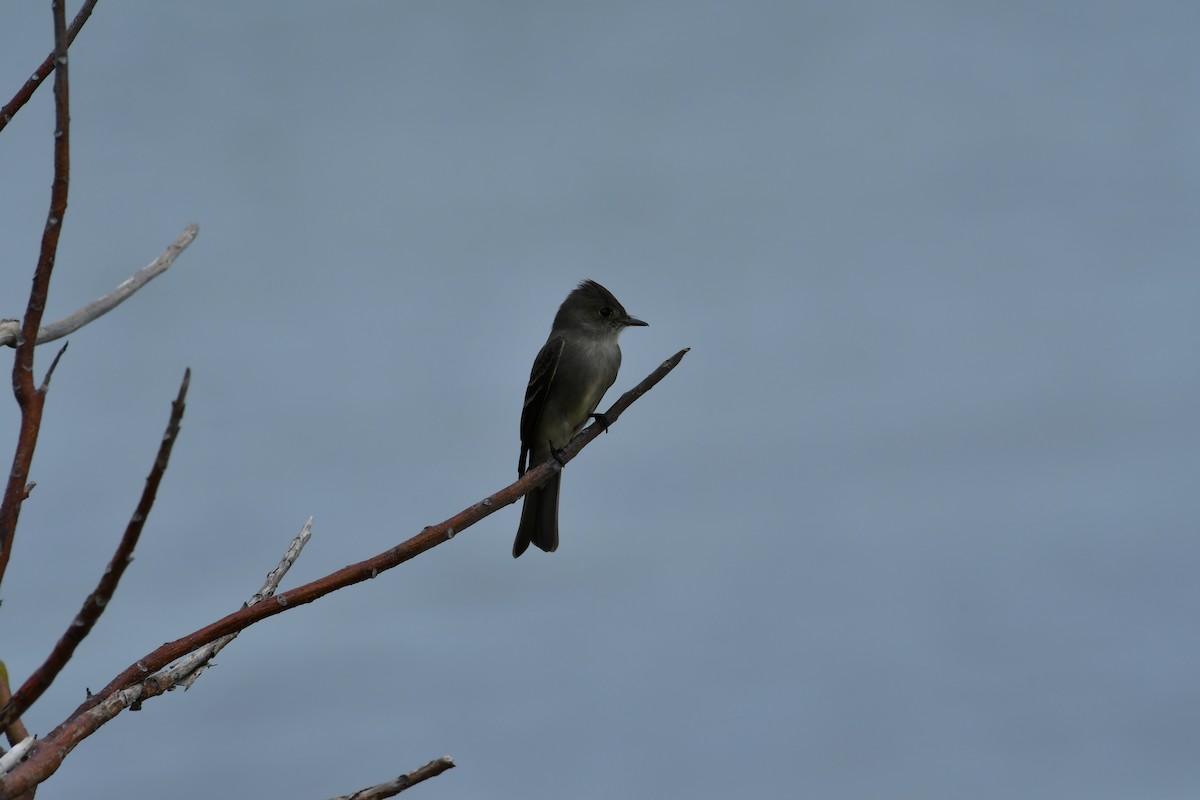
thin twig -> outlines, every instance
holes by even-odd
[[[428,779],[436,776],[456,766],[450,756],[442,756],[407,774],[401,775],[390,781],[364,788],[352,794],[336,797],[331,800],[381,800],[392,797],[409,788]]]
[[[22,106],[24,106],[54,69],[57,52],[57,46],[34,71],[21,88],[0,111],[0,131],[4,128]],[[75,17],[67,33],[67,45],[72,44],[79,32],[90,16],[97,0],[86,0]]]
[[[46,737],[38,741],[32,754],[0,785],[0,798],[13,795],[46,781],[75,746],[126,707],[135,705],[151,693],[159,694],[164,690],[146,677],[210,642],[240,631],[264,619],[311,602],[334,591],[372,578],[446,541],[546,482],[562,466],[553,459],[529,471],[514,483],[439,524],[425,528],[421,533],[374,557],[343,568],[320,579],[276,595],[273,602],[263,602],[245,608],[177,640],[162,645],[127,668],[98,693],[90,697]],[[685,348],[667,360],[636,386],[621,396],[604,414],[610,429],[630,405],[670,373],[689,351]],[[562,453],[562,464],[568,463],[603,430],[601,425],[593,424],[577,435]]]
[[[37,344],[41,345],[68,335],[112,310],[154,278],[166,271],[180,254],[194,241],[199,231],[199,226],[193,223],[188,225],[166,249],[153,261],[117,286],[114,290],[83,307],[67,317],[41,327],[37,335]],[[0,320],[0,346],[14,346],[20,339],[21,326],[19,320]]]
[[[133,559],[133,552],[156,498],[156,494],[168,464],[172,448],[177,438],[185,408],[185,401],[190,381],[190,368],[185,373],[154,463],[148,477],[142,494],[121,540],[97,586],[84,602],[80,610],[68,628],[62,635],[45,661],[33,672],[16,693],[0,710],[0,730],[28,709],[50,686],[71,657],[77,647],[91,631],[111,599],[126,568]]]
[[[67,350],[69,343],[64,343],[55,356],[45,376],[41,385],[38,390],[40,394],[45,395],[48,391],[52,376],[62,356]]]
[[[67,35],[65,19],[65,0],[52,0],[55,41],[55,101],[56,121],[54,148],[54,174],[50,205],[28,303],[22,323],[21,338],[17,345],[12,374],[13,391],[21,411],[21,423],[12,465],[0,507],[0,583],[9,561],[20,511],[25,495],[24,489],[40,429],[44,395],[36,391],[33,374],[34,352],[38,328],[45,308],[63,220],[67,207],[70,167],[69,135],[70,129]]]
[[[176,674],[160,677],[160,682],[169,681],[168,691],[181,684],[188,690],[211,664],[211,659],[230,642],[237,637],[238,633],[233,633],[208,644],[189,655],[181,661],[166,669]],[[313,518],[310,516],[303,526],[301,532],[295,537],[278,565],[269,572],[261,588],[245,603],[244,607],[254,605],[273,595],[285,575],[298,558],[311,536]]]

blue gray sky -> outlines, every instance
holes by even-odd
[[[250,629],[195,686],[125,714],[82,745],[38,795],[212,796],[328,797],[377,782],[448,752],[461,766],[415,791],[432,800],[455,797],[1192,798],[1200,791],[1200,592],[1199,350],[1200,5],[1178,2],[622,2],[130,3],[102,4],[72,50],[73,164],[70,206],[47,317],[55,320],[117,285],[194,221],[202,234],[171,270],[110,315],[74,335],[54,382],[0,614],[0,655],[18,681],[40,662],[98,577],[136,502],[185,366],[194,370],[183,434],[133,566],[96,631],[25,723],[42,734],[138,656],[241,606],[311,513],[315,536],[286,583],[293,586],[385,549],[513,480],[523,386],[558,303],[581,278],[598,279],[651,327],[624,334],[625,363],[610,400],[683,346],[685,362],[565,470],[558,553],[509,556],[519,511],[510,507],[410,565]],[[51,94],[44,90],[0,136],[0,316],[21,315],[50,192]],[[0,11],[0,93],[7,97],[50,49],[49,3],[20,2]],[[12,452],[16,404],[0,401],[0,453]]]

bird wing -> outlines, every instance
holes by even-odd
[[[520,423],[521,453],[519,461],[519,474],[526,472],[526,458],[533,445],[532,439],[557,370],[566,339],[561,336],[552,336],[538,353],[533,365],[527,389]]]

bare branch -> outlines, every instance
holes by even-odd
[[[531,490],[541,485],[579,453],[602,429],[594,423],[578,435],[562,452],[562,465],[553,459],[528,472],[514,483],[439,524],[425,528],[421,533],[374,557],[343,568],[322,578],[277,595],[274,603],[262,603],[247,607],[178,640],[164,644],[128,668],[96,696],[101,697],[134,684],[145,674],[156,670],[203,645],[293,607],[309,603],[333,591],[368,580],[450,539],[496,511],[518,500]],[[637,386],[623,395],[604,415],[610,427],[618,420],[622,412],[673,369],[689,350],[685,349],[666,361]]]
[[[239,634],[233,633],[208,644],[165,670],[173,674],[161,676],[160,681],[169,681],[168,691],[182,684],[186,690],[190,688],[210,664],[212,658]],[[297,559],[310,538],[313,518],[310,516],[297,536],[292,542],[279,564],[269,573],[259,591],[248,600],[244,607],[254,605],[273,595],[282,579]]]
[[[26,737],[25,739],[17,743],[6,753],[0,759],[0,776],[2,776],[18,764],[32,746],[34,742],[33,737]]]
[[[0,111],[0,131],[4,128],[22,106],[24,106],[54,69],[58,50],[56,45],[55,51],[51,52],[32,74],[9,102]],[[67,46],[72,43],[90,16],[97,0],[85,0],[67,32]]]
[[[450,756],[444,756],[430,762],[416,770],[398,777],[390,781],[362,789],[350,795],[340,796],[331,800],[381,800],[392,797],[409,788],[423,781],[436,776],[456,766]]]
[[[67,350],[69,343],[64,343],[55,356],[45,376],[41,385],[38,390],[40,394],[45,395],[48,391],[51,378],[62,356]]]
[[[172,448],[177,438],[185,408],[185,401],[190,381],[190,368],[185,373],[154,463],[139,501],[121,540],[97,586],[87,598],[74,620],[58,641],[44,663],[33,672],[13,697],[0,708],[0,729],[4,728],[30,707],[50,686],[71,657],[77,647],[91,631],[111,599],[126,568],[133,558],[132,554],[156,498],[157,491],[167,467]]]
[[[0,507],[0,581],[2,581],[10,556],[20,511],[25,495],[24,488],[40,430],[44,396],[35,389],[33,373],[34,353],[37,333],[46,304],[63,220],[67,207],[70,167],[70,128],[68,66],[68,42],[65,18],[65,0],[52,0],[55,41],[55,112],[54,173],[49,211],[44,229],[38,261],[15,355],[12,374],[13,391],[21,411],[21,423],[12,465]]]
[[[29,737],[28,731],[20,719],[15,719],[8,726],[5,732],[10,744],[14,746]],[[4,663],[0,660],[0,705],[7,704],[11,696],[11,690],[8,680],[7,669]]]
[[[114,308],[155,277],[165,272],[198,235],[199,227],[191,223],[159,256],[109,293],[67,317],[44,327],[37,327],[44,306],[49,272],[45,276],[47,284],[39,291],[40,260],[30,301],[30,309],[38,308],[32,320],[28,311],[24,321],[0,320],[0,345],[15,346],[28,340],[28,329],[36,327],[37,335],[36,341],[18,348],[14,370],[14,391],[22,408],[22,421],[17,447],[0,511],[0,581],[7,566],[21,505],[28,494],[24,489],[24,479],[28,473],[39,432],[44,395],[57,358],[48,373],[41,390],[26,403],[21,401],[23,390],[18,382],[19,375],[28,375],[28,386],[32,386],[32,346],[66,336]],[[64,211],[66,183],[55,182],[55,193],[62,187]],[[52,253],[49,261],[52,268],[54,258]]]
[[[127,708],[139,711],[145,700],[161,695],[183,685],[187,688],[197,679],[214,654],[238,634],[234,634],[206,645],[180,661],[152,675],[141,682],[105,697],[77,719],[78,724],[66,731],[52,751],[43,754],[40,767],[47,771],[35,781],[26,784],[21,775],[0,783],[0,798],[16,797],[20,791],[27,791],[50,776],[70,751],[83,739]],[[272,594],[311,536],[311,516],[291,543],[282,560],[267,576],[260,590],[250,598],[247,605],[258,603]]]
[[[0,785],[0,797],[15,795],[42,782],[55,772],[68,753],[80,742],[126,707],[138,708],[142,700],[165,691],[154,672],[209,643],[238,632],[262,620],[317,599],[336,590],[371,579],[448,540],[547,481],[600,433],[603,426],[594,423],[575,437],[562,453],[562,464],[553,459],[528,471],[519,480],[437,525],[425,528],[421,533],[376,556],[341,569],[322,578],[276,595],[273,602],[256,603],[172,642],[168,642],[142,658],[118,675],[100,692],[90,697],[53,731],[35,744],[32,754]],[[685,348],[667,360],[635,387],[621,396],[603,415],[610,428],[630,405],[670,373],[689,351]]]
[[[151,280],[166,271],[180,254],[194,241],[199,231],[199,226],[193,223],[188,225],[170,245],[153,261],[120,284],[114,290],[83,307],[67,317],[42,327],[38,331],[36,344],[40,345],[63,337],[79,329],[112,310],[131,296]],[[1,320],[0,325],[0,346],[14,346],[20,337],[21,326],[19,320]]]

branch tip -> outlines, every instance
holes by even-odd
[[[52,376],[62,356],[67,350],[69,345],[69,341],[64,343],[55,356],[47,372],[39,389],[40,394],[45,395],[48,391]]]

